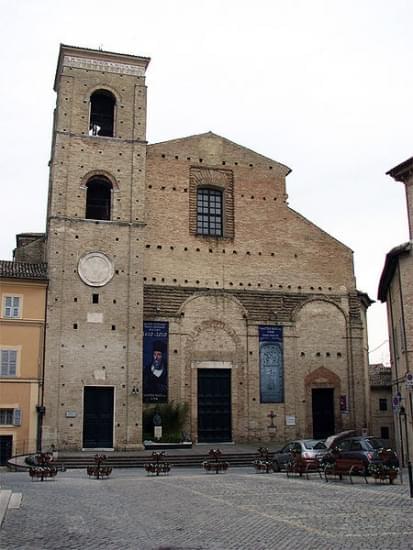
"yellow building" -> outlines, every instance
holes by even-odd
[[[11,455],[33,452],[37,448],[41,429],[41,416],[44,412],[42,406],[42,382],[46,295],[47,289],[47,273],[46,264],[42,263],[35,264],[9,261],[0,261],[0,297],[1,301],[0,324],[0,348],[1,354],[0,377],[0,464],[4,464]]]

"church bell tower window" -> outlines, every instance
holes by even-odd
[[[114,121],[116,100],[112,93],[106,90],[98,90],[91,95],[90,100],[90,112],[89,135],[97,136],[112,137],[114,136]]]
[[[104,178],[92,178],[86,185],[86,210],[85,219],[103,220],[111,220],[111,198],[112,186],[110,182]]]

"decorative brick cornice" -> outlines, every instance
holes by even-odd
[[[185,302],[196,296],[225,296],[236,300],[244,309],[249,322],[265,321],[283,324],[294,322],[294,312],[310,300],[324,300],[340,308],[342,296],[331,296],[327,298],[317,294],[312,295],[248,290],[210,289],[186,288],[175,286],[145,285],[144,290],[144,319],[151,319],[159,317],[180,317],[184,310],[183,306]],[[357,304],[353,303],[354,313],[350,315],[350,323],[358,322],[359,316],[356,311]]]

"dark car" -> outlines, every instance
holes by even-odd
[[[274,471],[279,471],[286,468],[287,463],[291,460],[291,453],[294,452],[300,453],[303,459],[311,461],[316,460],[321,460],[321,459],[327,451],[327,447],[322,440],[310,439],[304,439],[302,440],[295,440],[288,443],[280,449],[274,452],[273,463]]]
[[[372,436],[353,436],[336,441],[330,446],[329,451],[335,448],[338,452],[337,456],[341,458],[355,459],[362,460],[365,466],[365,474],[369,473],[369,465],[384,465],[395,467],[399,467],[399,461],[396,454],[392,449],[388,449],[384,444],[382,440]],[[323,459],[328,461],[328,453]]]

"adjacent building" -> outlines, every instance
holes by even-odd
[[[1,355],[0,386],[0,464],[4,464],[11,455],[33,452],[40,447],[40,435],[42,409],[44,341],[47,283],[46,263],[32,263],[0,261],[0,297],[1,301],[0,324],[0,351]]]
[[[382,364],[370,364],[369,369],[370,403],[370,415],[369,434],[381,439],[387,447],[394,448],[395,444],[394,431],[394,421],[392,405],[392,377],[391,368]]]
[[[323,437],[342,429],[367,427],[368,382],[366,312],[370,299],[357,291],[351,250],[288,206],[286,183],[290,168],[211,132],[149,145],[146,140],[146,73],[148,58],[61,45],[55,81],[57,100],[54,121],[47,221],[48,291],[43,439],[62,449],[134,449],[142,445],[142,415],[145,408],[167,402],[188,403],[187,431],[194,442],[271,441],[303,436]]]
[[[412,427],[413,405],[412,399],[413,379],[412,367],[413,363],[413,313],[412,309],[413,297],[413,259],[412,248],[413,214],[413,157],[391,169],[387,174],[397,181],[404,183],[405,187],[409,229],[409,241],[397,246],[387,253],[379,285],[378,296],[381,301],[386,303],[388,320],[392,374],[393,393],[396,431],[395,435],[399,451],[405,462],[413,460],[413,431]]]

